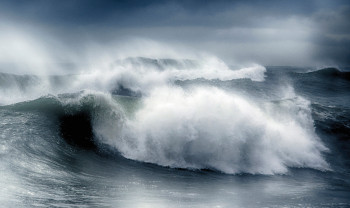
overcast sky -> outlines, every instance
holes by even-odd
[[[204,51],[215,55],[227,62],[252,62],[267,65],[306,65],[310,66],[321,65],[350,66],[350,1],[324,0],[285,1],[281,0],[229,1],[197,1],[193,0],[153,1],[134,1],[64,0],[60,1],[54,0],[0,0],[0,61],[18,61],[18,57],[25,56],[32,60],[39,56],[48,56],[47,53],[64,53],[79,57],[79,52],[89,43],[94,42],[102,47],[114,42],[125,42],[135,39],[147,39],[174,47],[181,46],[197,51]],[[41,47],[36,46],[39,41]]]

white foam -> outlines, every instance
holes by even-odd
[[[290,99],[278,104],[268,104],[262,105],[234,94],[215,88],[197,88],[188,92],[178,87],[162,87],[154,90],[143,102],[143,106],[136,112],[135,117],[126,120],[122,130],[113,127],[118,125],[119,120],[105,115],[100,119],[102,123],[95,126],[95,132],[100,141],[113,146],[124,156],[130,159],[158,164],[163,166],[198,169],[205,168],[213,169],[228,173],[241,173],[264,174],[286,173],[289,167],[306,167],[324,170],[329,168],[322,156],[322,152],[327,150],[314,132],[313,123],[307,101],[302,98]]]

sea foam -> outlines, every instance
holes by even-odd
[[[130,159],[157,164],[168,167],[198,169],[212,169],[227,173],[278,174],[287,172],[289,167],[305,167],[323,170],[330,169],[322,156],[322,152],[327,150],[315,133],[308,102],[300,97],[279,102],[262,105],[234,94],[214,87],[198,88],[186,91],[178,87],[163,87],[154,90],[149,97],[144,98],[142,105],[133,117],[127,119],[123,125],[123,129],[118,129],[120,119],[103,115],[103,124],[110,126],[95,124],[95,134],[99,140],[114,147],[124,156]]]

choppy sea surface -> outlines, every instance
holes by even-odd
[[[106,68],[86,73],[62,75],[45,75],[0,73],[0,206],[5,207],[253,207],[350,207],[350,68],[270,67],[255,65],[247,67],[230,67],[220,61],[205,61],[138,58],[120,59]]]

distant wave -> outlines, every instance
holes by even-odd
[[[22,75],[17,75],[0,73],[0,104],[7,104],[34,99],[47,94],[56,94],[81,91],[82,90],[91,90],[116,93],[116,94],[137,95],[146,94],[150,92],[153,88],[173,83],[178,80],[191,80],[195,79],[218,80],[249,79],[256,81],[264,81],[265,67],[258,65],[253,65],[249,67],[232,70],[224,63],[216,59],[196,61],[192,60],[156,59],[138,57],[136,58],[128,58],[116,61],[112,63],[107,63],[106,66],[95,66],[95,68],[76,75],[52,76]]]
[[[350,72],[344,71],[342,71],[336,68],[331,67],[329,68],[325,68],[314,71],[308,72],[303,74],[311,76],[316,76],[332,78],[340,78],[348,80],[350,80]]]

